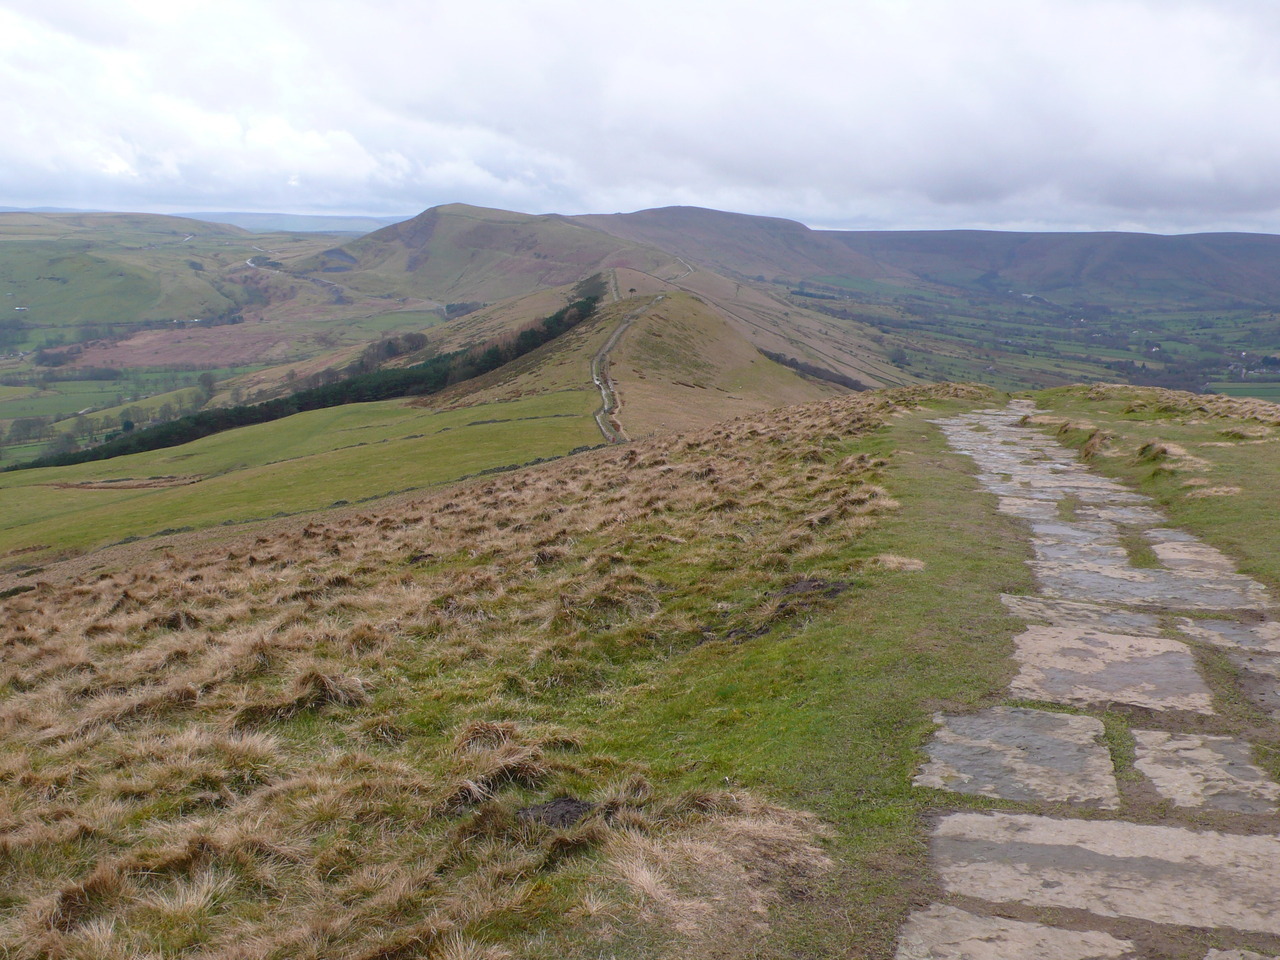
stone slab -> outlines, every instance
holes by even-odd
[[[1164,566],[1170,569],[1181,569],[1202,572],[1206,571],[1235,574],[1235,564],[1233,560],[1213,547],[1202,542],[1192,535],[1181,530],[1166,528],[1155,528],[1144,531],[1144,536],[1151,543],[1153,551]]]
[[[935,827],[932,844],[933,859],[945,891],[990,901],[1085,910],[1104,917],[1127,917],[1159,923],[1224,928],[1280,935],[1280,910],[1276,910],[1276,891],[1280,889],[1280,837],[1248,836],[1110,821],[1084,821],[1001,813],[957,813],[942,818]]]
[[[1054,627],[1032,626],[1014,639],[1020,671],[1010,686],[1011,696],[1074,705],[1119,703],[1160,710],[1177,710],[1213,714],[1211,693],[1197,671],[1192,653],[1184,644],[1166,638],[1109,633],[1085,627]]]
[[[1159,618],[1151,614],[1124,610],[1115,607],[1050,598],[1001,594],[1001,600],[1013,615],[1026,620],[1039,620],[1053,626],[1073,626],[1090,627],[1108,632],[1144,636],[1158,636],[1161,632]]]
[[[1109,751],[1098,741],[1105,729],[1096,718],[1022,708],[996,707],[971,715],[936,715],[940,727],[926,749],[930,758],[914,781],[917,785],[1016,801],[1083,802],[1114,810],[1120,803]]]
[[[1209,809],[1252,814],[1275,813],[1280,797],[1280,786],[1271,780],[1264,771],[1253,764],[1248,744],[1230,737],[1171,733],[1162,731],[1133,730],[1136,747],[1135,767],[1152,781],[1158,793],[1180,807]]]
[[[1047,521],[1056,518],[1058,514],[1057,506],[1054,501],[1041,499],[1034,499],[1019,497],[1000,497],[997,508],[999,512],[1033,521]]]
[[[1188,636],[1201,641],[1224,647],[1234,647],[1249,650],[1280,653],[1280,623],[1270,620],[1250,623],[1222,620],[1179,618],[1178,629]]]
[[[895,960],[1022,960],[1116,960],[1131,955],[1133,944],[1129,941],[1117,939],[1103,932],[1065,930],[1034,923],[995,917],[984,917],[942,904],[934,904],[925,910],[916,912],[909,917],[899,936]]]
[[[1172,609],[1231,610],[1264,608],[1271,605],[1270,596],[1261,585],[1247,577],[1225,572],[1136,568],[1126,563],[1100,563],[1092,561],[1082,553],[1078,561],[1065,556],[1051,560],[1034,560],[1031,565],[1046,594],[1059,598],[1142,606],[1155,606]]]
[[[1077,510],[1077,518],[1084,520],[1098,520],[1133,526],[1153,527],[1166,522],[1166,518],[1154,508],[1140,505],[1127,506],[1091,505],[1082,505]]]

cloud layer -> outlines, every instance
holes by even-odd
[[[332,0],[119,1],[99,5],[70,0],[0,0],[0,203],[167,211],[199,209],[406,213],[453,200],[532,211],[606,212],[681,202],[793,218],[823,226],[1193,230],[1238,229],[1280,232],[1280,20],[1280,6],[1265,0],[895,0],[760,2],[648,2],[371,0],[359,8]]]

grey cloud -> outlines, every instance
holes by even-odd
[[[1271,184],[1280,132],[1280,8],[1261,0],[976,0],[866,0],[842,5],[800,0],[784,12],[774,3],[710,0],[701,3],[478,0],[468,4],[379,0],[356,10],[329,0],[226,1],[216,7],[132,0],[87,11],[68,0],[0,0],[0,81],[12,95],[0,104],[2,189],[6,204],[410,212],[451,199],[530,210],[612,210],[670,203],[693,203],[849,226],[1147,227],[1158,230],[1241,228],[1280,231],[1280,192]]]

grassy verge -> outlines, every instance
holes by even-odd
[[[1046,420],[1073,423],[1087,421],[1089,426],[1066,429],[1063,440],[1083,449],[1094,435],[1092,465],[1158,500],[1174,525],[1191,531],[1237,560],[1241,571],[1276,589],[1280,589],[1280,517],[1276,510],[1276,477],[1280,475],[1280,407],[1254,399],[1215,397],[1136,387],[1069,387],[1035,394],[1038,405],[1047,411]]]
[[[998,600],[999,592],[1023,592],[1030,584],[1025,548],[1011,519],[994,513],[994,498],[976,492],[968,461],[947,451],[939,432],[925,421],[941,414],[937,409],[901,417],[892,426],[841,451],[888,460],[880,476],[902,509],[804,575],[845,580],[851,584],[830,613],[746,643],[713,643],[670,658],[598,723],[589,742],[611,752],[643,758],[656,775],[690,787],[747,789],[816,813],[834,830],[829,849],[838,867],[815,892],[787,903],[766,942],[757,947],[759,956],[889,956],[899,923],[909,908],[926,897],[925,822],[935,795],[910,786],[937,709],[965,710],[998,697],[1009,680],[1009,641],[1017,627]]]

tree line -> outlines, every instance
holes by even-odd
[[[304,389],[287,396],[252,405],[242,405],[198,411],[158,425],[127,432],[90,449],[53,453],[6,467],[6,471],[49,466],[62,466],[111,458],[175,446],[238,427],[270,422],[298,413],[348,404],[434,394],[452,385],[487,373],[550,342],[595,314],[600,296],[589,294],[512,335],[497,338],[481,346],[442,354],[412,366],[359,373],[334,383]]]

